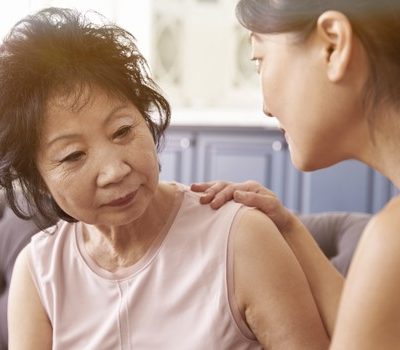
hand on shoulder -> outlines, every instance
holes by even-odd
[[[213,209],[217,209],[223,205],[228,201],[233,200],[249,207],[253,207],[258,209],[269,217],[282,233],[291,225],[294,215],[282,204],[277,196],[269,189],[254,181],[246,181],[242,183],[234,183],[222,181],[211,181],[213,182],[193,184],[190,188],[196,192],[205,192],[200,199],[200,204],[209,204]]]

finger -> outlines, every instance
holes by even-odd
[[[212,200],[213,199],[215,194],[214,192],[209,190],[215,183],[216,182],[209,182],[205,183],[196,183],[191,185],[191,190],[195,192],[203,192],[202,196],[200,198],[200,203],[203,204],[209,204]]]
[[[205,190],[204,194],[201,198],[200,201],[202,204],[206,204],[212,202],[217,194],[218,194],[226,188],[229,184],[228,182],[219,181],[217,182],[216,182],[210,187]]]
[[[211,182],[201,183],[197,183],[192,185],[191,188],[196,190],[196,192],[204,192],[202,196],[200,198],[200,203],[203,204],[209,204],[214,199],[215,195],[225,188],[229,183],[228,182],[220,181],[213,181]]]
[[[237,185],[236,189],[240,191],[252,192],[261,194],[266,195],[271,195],[275,196],[275,193],[273,192],[269,189],[263,186],[257,182],[252,180],[242,183]]]
[[[231,183],[227,186],[232,186],[235,190],[248,192],[252,192],[266,195],[270,195],[275,196],[275,193],[270,190],[257,182],[252,180],[251,180],[240,183]]]
[[[214,180],[213,182],[209,182],[195,183],[190,186],[191,190],[195,192],[203,192],[205,191],[213,185],[215,184]]]
[[[200,198],[200,204],[208,204],[213,200],[214,196],[214,194],[212,193],[207,193],[203,194]]]
[[[233,186],[237,190],[253,192],[263,194],[269,194],[274,195],[274,193],[257,182],[252,180],[251,180],[240,183],[234,183],[223,181],[215,181],[195,183],[191,185],[191,189],[195,192],[203,192],[212,193],[216,194],[227,186]]]
[[[211,203],[211,207],[214,209],[218,209],[228,201],[232,200],[233,198],[233,194],[235,190],[236,186],[231,184],[232,185],[227,185],[226,187],[216,194],[214,198]]]
[[[234,191],[233,197],[236,202],[241,203],[247,206],[256,208],[268,215],[272,212],[276,211],[277,208],[280,203],[275,195],[265,194],[253,193],[255,192]]]

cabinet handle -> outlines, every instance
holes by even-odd
[[[186,149],[190,148],[191,144],[191,140],[189,138],[183,137],[185,138],[181,138],[179,144],[180,142],[180,146],[182,149]]]
[[[275,141],[272,143],[272,147],[273,151],[276,151],[277,152],[282,150],[283,148],[283,143],[280,141]]]

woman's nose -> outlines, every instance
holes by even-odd
[[[101,165],[101,167],[97,177],[97,185],[100,187],[104,187],[111,184],[115,184],[120,182],[130,173],[132,169],[131,169],[130,165],[121,159],[117,159],[109,159],[108,160],[104,159]]]

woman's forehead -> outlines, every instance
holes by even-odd
[[[120,94],[114,93],[101,87],[87,84],[77,84],[74,88],[64,89],[55,92],[48,100],[46,108],[47,112],[51,112],[53,110],[62,110],[69,111],[73,113],[78,113],[84,109],[92,107],[94,103],[101,101],[102,102],[112,104],[124,102],[128,102],[128,100]]]

